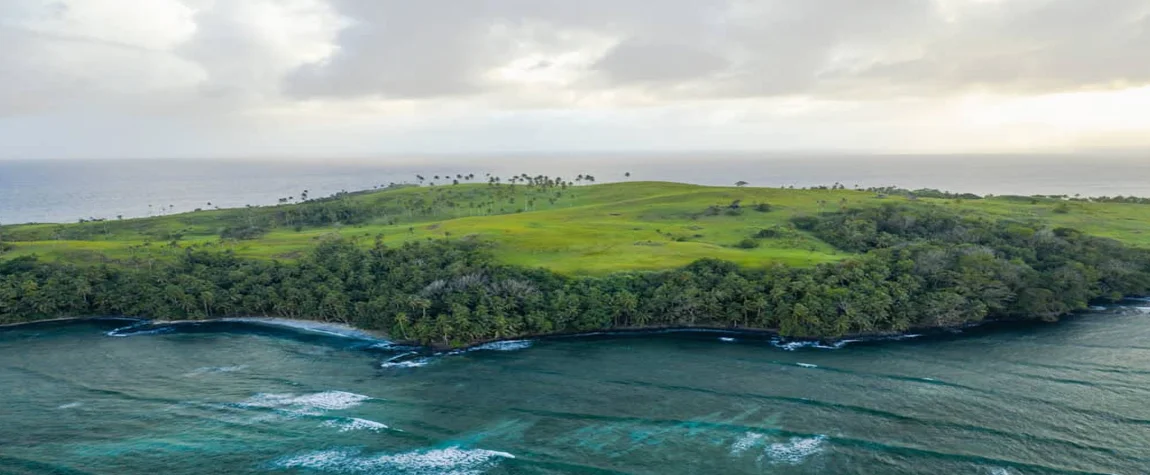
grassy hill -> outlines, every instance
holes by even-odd
[[[940,205],[987,218],[1042,222],[1051,227],[1068,227],[1150,249],[1150,206],[1141,204],[1077,201],[1037,197],[1000,197],[976,199],[910,197],[904,194],[840,189],[801,190],[743,187],[713,187],[661,182],[633,182],[579,186],[519,182],[395,187],[383,190],[348,193],[299,203],[236,209],[208,210],[148,218],[61,224],[11,225],[0,227],[1,259],[34,254],[46,259],[86,263],[170,258],[188,247],[233,249],[239,256],[266,259],[293,260],[331,232],[355,239],[366,248],[378,239],[390,245],[425,239],[480,239],[491,243],[496,260],[509,264],[545,267],[566,275],[601,275],[623,270],[654,270],[678,267],[702,258],[718,258],[754,268],[777,262],[798,267],[839,260],[851,256],[790,225],[792,217],[895,202],[912,206]]]

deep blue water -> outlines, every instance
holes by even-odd
[[[164,474],[691,474],[695,473],[864,474],[1142,474],[1150,471],[1150,302],[1135,302],[1054,324],[970,329],[960,333],[848,344],[838,349],[782,344],[761,337],[710,333],[615,336],[507,342],[455,354],[429,355],[376,340],[236,322],[134,327],[124,320],[51,323],[0,329],[0,473]]]
[[[0,223],[49,222],[73,222],[80,218],[138,217],[217,206],[226,207],[273,204],[280,198],[298,197],[305,188],[313,198],[344,190],[358,190],[392,182],[413,181],[417,172],[426,176],[492,173],[501,176],[524,173],[568,177],[592,173],[599,182],[620,181],[628,171],[632,180],[665,180],[726,186],[742,179],[758,186],[813,186],[840,182],[846,185],[924,187],[983,194],[1080,194],[1085,196],[1120,195],[1150,196],[1150,157],[1101,155],[907,156],[786,155],[697,153],[683,154],[476,156],[293,161],[211,160],[68,160],[0,161]]]

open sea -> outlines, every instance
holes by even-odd
[[[311,197],[325,196],[343,190],[354,191],[394,182],[414,182],[416,173],[427,177],[475,174],[480,181],[486,172],[505,177],[514,174],[559,176],[570,179],[580,174],[594,175],[597,182],[632,180],[661,180],[725,186],[741,180],[756,186],[814,186],[841,183],[848,187],[897,186],[913,189],[928,188],[983,194],[1079,194],[1083,196],[1150,195],[1150,155],[858,155],[799,155],[736,153],[640,154],[401,157],[352,160],[62,160],[0,161],[0,223],[73,222],[81,218],[141,217],[204,208],[275,204],[279,198],[297,197],[306,189]]]
[[[1147,474],[1150,466],[1150,301],[1134,301],[1054,324],[969,329],[964,332],[822,347],[739,334],[671,333],[502,342],[451,354],[420,353],[354,334],[244,322],[221,322],[149,326],[121,320],[48,323],[0,329],[0,473],[9,474],[516,474],[983,474]]]

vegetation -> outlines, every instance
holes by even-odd
[[[372,193],[346,193],[296,204],[203,212],[147,219],[0,227],[0,324],[65,316],[118,314],[168,319],[263,315],[339,322],[388,332],[396,338],[448,346],[527,335],[619,328],[690,326],[775,330],[786,336],[832,338],[848,334],[898,332],[917,327],[965,324],[991,318],[1052,320],[1095,301],[1150,293],[1150,253],[1139,232],[1149,223],[1106,223],[1109,207],[1128,205],[1075,202],[1073,212],[1061,213],[1056,206],[1069,200],[1044,198],[1033,204],[1013,199],[923,198],[892,200],[890,190],[848,191],[839,186],[813,190],[709,188],[665,183],[632,183],[583,187],[545,176],[440,187],[395,187]],[[1087,235],[1062,224],[1083,219],[1124,237],[1123,241]],[[657,268],[625,254],[668,261]],[[263,246],[294,253],[268,255]]]

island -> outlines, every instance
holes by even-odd
[[[742,181],[731,188],[638,180],[595,185],[595,177],[494,176],[460,172],[313,199],[305,190],[274,205],[215,210],[209,203],[196,211],[132,219],[83,219],[76,223],[0,225],[0,324],[89,316],[129,316],[167,321],[262,316],[339,323],[384,333],[394,340],[447,348],[522,337],[614,330],[701,328],[774,332],[782,336],[831,340],[852,335],[890,335],[917,329],[960,326],[993,320],[1054,320],[1097,303],[1150,294],[1150,203],[1140,198],[1086,198],[1066,196],[980,196],[939,191],[849,187],[839,184],[807,188],[758,188]]]

